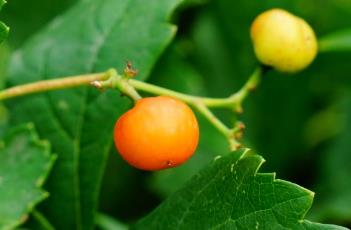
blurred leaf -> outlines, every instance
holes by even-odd
[[[0,89],[3,89],[5,84],[5,78],[6,72],[8,65],[9,60],[8,60],[10,55],[10,51],[6,43],[2,43],[0,46]]]
[[[99,200],[99,212],[106,213],[124,222],[133,222],[146,214],[151,210],[160,202],[158,198],[148,190],[146,180],[150,174],[150,172],[145,172],[137,169],[128,164],[117,152],[115,148],[111,148],[103,178]]]
[[[3,23],[0,21],[0,43],[6,38],[9,31],[9,27],[8,27]]]
[[[153,189],[159,194],[165,197],[177,190],[191,177],[201,168],[209,162],[221,152],[228,152],[229,150],[226,140],[208,121],[199,114],[196,115],[199,123],[201,132],[199,145],[196,152],[192,158],[184,164],[178,167],[155,172],[150,182]],[[170,47],[162,57],[157,65],[153,74],[150,80],[153,84],[159,85],[168,88],[181,92],[196,95],[206,95],[203,79],[200,75],[188,62],[184,48],[186,45],[187,41],[179,41]],[[172,184],[168,182],[172,180]]]
[[[319,39],[319,52],[325,52],[342,51],[346,52],[351,50],[351,29],[346,29],[346,30],[334,32],[330,34],[325,35]]]
[[[98,227],[102,230],[127,230],[128,228],[128,226],[116,220],[109,216],[100,213],[100,214],[97,215],[97,220],[96,220]]]
[[[139,70],[139,79],[146,79],[153,65],[160,54],[168,44],[174,35],[176,28],[165,22],[180,1],[176,0],[159,2],[155,0],[150,1],[146,4],[140,0],[119,1],[111,0],[96,1],[89,0],[82,1],[62,16],[57,18],[46,28],[13,55],[10,70],[10,84],[18,84],[45,79],[90,72],[102,71],[112,67],[123,69],[126,60],[131,60]],[[128,99],[120,97],[119,92],[109,91],[102,94],[93,89],[84,87],[73,90],[65,90],[14,100],[9,106],[12,113],[17,115],[11,117],[13,123],[32,121],[37,125],[39,133],[52,141],[53,149],[60,155],[48,184],[48,189],[53,193],[42,208],[49,221],[58,229],[93,229],[94,219],[101,180],[109,150],[112,144],[112,131],[116,119],[132,105]]]
[[[9,50],[7,45],[5,44],[7,43],[2,43],[0,46],[0,89],[3,89],[5,82],[5,71],[8,65],[9,54]],[[3,102],[0,102],[0,136],[2,136],[4,131],[7,124],[8,118],[8,112],[4,105],[3,106]]]
[[[9,27],[8,27],[3,23],[0,20],[0,43],[6,38],[9,31]],[[2,7],[6,2],[4,1],[6,0],[0,0],[0,11]]]
[[[10,0],[6,6],[6,9],[1,13],[2,17],[11,28],[11,32],[7,40],[8,40],[10,47],[13,48],[18,47],[33,34],[35,33],[54,18],[68,8],[74,3],[78,0],[49,0],[51,1],[43,0],[28,1],[18,0]]]
[[[24,222],[28,218],[28,214],[33,210],[34,206],[46,198],[49,194],[41,188],[57,156],[50,154],[50,147],[48,142],[40,141],[37,136],[31,124],[27,124],[13,129],[7,133],[3,140],[0,141],[0,228],[1,230],[12,229]]]
[[[295,184],[283,180],[275,179],[275,173],[256,173],[264,161],[262,157],[258,155],[252,154],[249,150],[245,149],[230,154],[216,160],[209,166],[204,169],[190,180],[183,188],[171,196],[149,215],[142,219],[136,224],[135,229],[283,229],[344,229],[346,228],[330,225],[324,225],[311,222],[303,219],[311,205],[313,200],[313,193]]]
[[[318,195],[316,199],[318,206],[315,207],[313,215],[315,218],[323,220],[328,219],[332,219],[335,221],[351,223],[351,185],[350,181],[351,169],[349,163],[351,160],[351,103],[351,97],[348,93],[347,96],[343,96],[338,105],[339,118],[336,122],[342,124],[342,130],[332,142],[325,152],[321,159],[319,179],[316,189]]]
[[[338,112],[334,105],[333,107],[327,108],[311,117],[309,121],[305,124],[305,136],[306,144],[311,147],[317,146],[325,141],[335,137],[343,128],[345,124],[341,121],[344,121],[344,116],[340,115],[339,110]]]
[[[186,9],[190,7],[195,7],[203,5],[209,2],[211,0],[184,0],[182,4],[179,7],[179,8],[184,9]]]
[[[55,228],[49,222],[42,213],[38,212],[37,210],[33,210],[29,219],[25,224],[23,227],[26,229],[45,230],[55,230]]]

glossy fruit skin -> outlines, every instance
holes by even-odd
[[[251,38],[253,42],[255,53],[257,57],[263,64],[274,67],[276,69],[283,72],[297,72],[307,67],[314,59],[318,50],[317,40],[313,29],[302,19],[282,9],[272,9],[262,13],[256,17],[251,27]]]
[[[185,103],[167,96],[159,96],[140,99],[135,106],[120,117],[116,123],[114,131],[114,140],[116,147],[123,159],[136,168],[144,170],[158,170],[177,166],[189,159],[195,151],[198,144],[199,136],[199,127],[195,116],[192,110]]]

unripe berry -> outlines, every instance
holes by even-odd
[[[272,9],[258,15],[251,26],[251,37],[253,42],[254,50],[258,59],[265,65],[271,66],[280,71],[285,72],[294,72],[299,71],[307,67],[314,59],[317,53],[317,41],[313,30],[304,20],[282,9]]]
[[[199,135],[199,130],[196,118],[192,110],[184,103],[176,99],[164,96],[153,97],[140,99],[135,106],[120,117],[116,123],[114,131],[114,139],[116,147],[123,159],[135,167],[144,170],[158,170],[176,166],[183,163],[191,157],[195,151],[198,143]]]

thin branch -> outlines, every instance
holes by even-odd
[[[84,85],[89,85],[93,81],[97,81],[95,80],[101,81],[106,80],[109,76],[105,73],[98,73],[94,74],[90,74],[74,76],[49,80],[40,81],[32,83],[16,86],[0,91],[0,101],[3,100],[21,96],[31,94],[42,92],[62,89],[71,88]]]
[[[101,89],[109,88],[118,89],[121,93],[126,95],[136,101],[141,98],[137,91],[138,90],[157,95],[165,95],[173,97],[183,101],[195,107],[202,114],[226,137],[229,142],[231,149],[234,150],[240,147],[240,144],[236,135],[240,136],[241,131],[238,128],[230,129],[211,112],[209,108],[227,108],[232,109],[237,112],[242,112],[242,103],[249,93],[251,91],[259,84],[262,73],[261,67],[256,69],[242,88],[237,92],[226,98],[214,98],[195,96],[182,93],[171,90],[144,82],[132,79],[130,78],[136,74],[130,65],[129,68],[125,68],[124,75],[119,75],[115,69],[111,69],[103,73],[81,75],[42,81],[17,86],[0,91],[0,101],[3,100],[25,95],[30,94],[48,91],[75,87],[89,84]]]

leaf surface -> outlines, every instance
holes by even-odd
[[[325,35],[319,39],[319,51],[321,52],[346,51],[350,51],[351,49],[351,29],[344,29],[346,30],[342,30]]]
[[[333,119],[334,125],[342,127],[340,131],[330,143],[329,147],[325,151],[319,165],[320,171],[317,184],[316,189],[318,195],[316,201],[318,205],[313,211],[312,216],[313,217],[319,220],[332,219],[341,222],[348,222],[351,218],[351,185],[350,181],[351,169],[349,165],[351,158],[350,144],[351,134],[351,94],[347,94],[342,96],[337,105],[336,111],[339,119]]]
[[[63,15],[58,17],[41,32],[13,54],[10,71],[10,84],[18,84],[63,76],[102,71],[112,67],[123,70],[126,60],[131,60],[139,72],[138,79],[146,79],[158,57],[173,37],[175,32],[175,27],[166,22],[175,7],[179,4],[180,0],[163,1],[151,0],[146,4],[141,0],[103,0],[99,1],[87,0],[81,1]],[[131,106],[131,102],[127,99],[120,96],[118,92],[110,91],[101,93],[87,87],[82,87],[74,90],[64,90],[15,100],[9,105],[12,113],[17,115],[12,117],[12,123],[32,121],[37,125],[39,133],[50,140],[59,157],[48,184],[48,189],[53,193],[41,209],[51,223],[58,229],[93,229],[97,203],[101,179],[110,147],[112,146],[112,132],[115,120]]]
[[[38,203],[47,198],[48,194],[41,188],[53,164],[56,156],[50,153],[50,147],[48,142],[39,140],[33,128],[33,124],[28,124],[13,129],[7,133],[3,140],[0,140],[0,230],[12,229],[25,221],[28,217],[28,215]]]
[[[264,161],[262,157],[254,154],[246,148],[220,158],[215,161],[196,175],[181,189],[172,195],[150,214],[136,224],[134,229],[346,229],[338,226],[318,224],[303,219],[313,200],[313,193],[295,184],[275,178],[275,173],[257,173]]]
[[[6,38],[9,31],[9,27],[7,27],[4,23],[0,21],[0,43]],[[0,0],[0,11],[2,7],[2,6],[6,3],[5,0]]]

